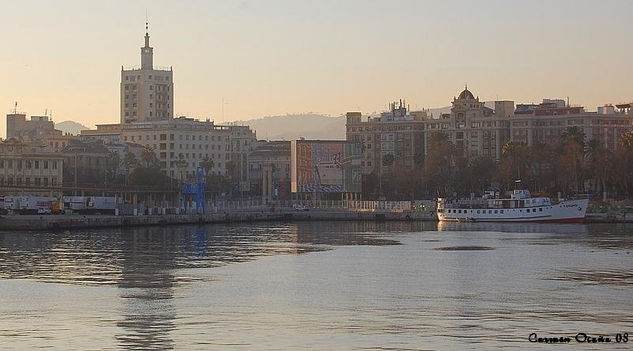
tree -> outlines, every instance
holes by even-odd
[[[610,174],[613,169],[613,153],[604,146],[603,143],[596,139],[588,140],[585,150],[586,166],[586,171],[588,175],[592,180],[592,191],[600,194],[607,191],[607,181],[611,178]]]
[[[559,177],[561,188],[578,192],[582,192],[584,187],[584,178],[582,173],[585,153],[585,136],[583,131],[577,127],[570,127],[565,129],[561,136],[558,164],[558,174],[562,177]]]
[[[124,155],[124,164],[125,164],[128,171],[138,166],[138,161],[134,153],[129,151],[126,151]]]
[[[153,149],[149,147],[145,146],[147,147],[144,147],[141,153],[142,166],[145,168],[160,168],[160,163]]]
[[[613,173],[614,177],[614,182],[622,193],[627,197],[631,197],[633,194],[633,131],[629,131],[622,134],[620,137],[617,150],[614,155],[614,160],[617,160],[617,162],[614,161]]]
[[[111,185],[116,182],[115,180],[119,172],[120,164],[120,160],[118,152],[110,152],[106,161],[106,166],[104,171],[105,175],[105,186]]]
[[[205,174],[205,178],[209,178],[208,177],[214,166],[214,161],[210,159],[208,155],[204,157],[204,159],[200,162],[200,166],[204,168]]]
[[[394,155],[392,154],[384,154],[382,158],[382,165],[386,167],[391,167],[394,163]]]
[[[514,181],[528,175],[529,159],[528,160],[529,150],[525,143],[520,142],[508,141],[502,148],[502,153],[499,168],[499,180],[506,185],[506,189],[510,188]]]
[[[454,188],[455,152],[455,147],[446,133],[441,132],[437,132],[430,135],[428,143],[429,148],[427,154],[423,175],[426,186],[438,196],[444,196],[450,194]]]

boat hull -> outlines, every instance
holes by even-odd
[[[555,205],[527,207],[523,208],[504,208],[500,209],[486,208],[471,208],[467,209],[447,208],[438,208],[437,216],[439,221],[456,222],[532,222],[555,223],[580,223],[584,221],[585,216],[588,203],[587,199],[571,200],[563,201]]]

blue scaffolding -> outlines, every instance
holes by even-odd
[[[206,186],[204,170],[202,167],[197,167],[195,174],[195,182],[185,182],[181,190],[181,193],[184,197],[188,195],[190,196],[194,196],[196,207],[196,213],[201,214],[205,213],[206,207],[206,203],[205,192]]]

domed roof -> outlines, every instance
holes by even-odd
[[[463,91],[462,91],[458,97],[458,99],[475,99],[474,95],[467,89],[467,85]]]

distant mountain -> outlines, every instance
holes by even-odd
[[[89,129],[89,128],[83,125],[73,121],[62,121],[64,122],[55,123],[55,129],[61,130],[65,133],[69,133],[75,135],[81,134],[80,133],[80,131],[83,130]]]
[[[238,121],[234,124],[243,125],[247,125],[256,131],[258,139],[279,140],[292,140],[303,137],[307,139],[340,140],[346,139],[346,130],[345,128],[346,120],[345,116],[334,117],[330,116],[311,113],[303,114],[290,114],[283,116],[271,116],[255,119]],[[440,113],[450,113],[450,107],[443,107],[429,110],[434,118],[439,118]]]
[[[262,118],[234,122],[237,124],[250,126],[257,134],[258,139],[279,140],[291,140],[303,137],[307,139],[341,140],[345,139],[345,116],[334,117],[310,113],[305,114],[296,114],[281,116],[270,116]]]

